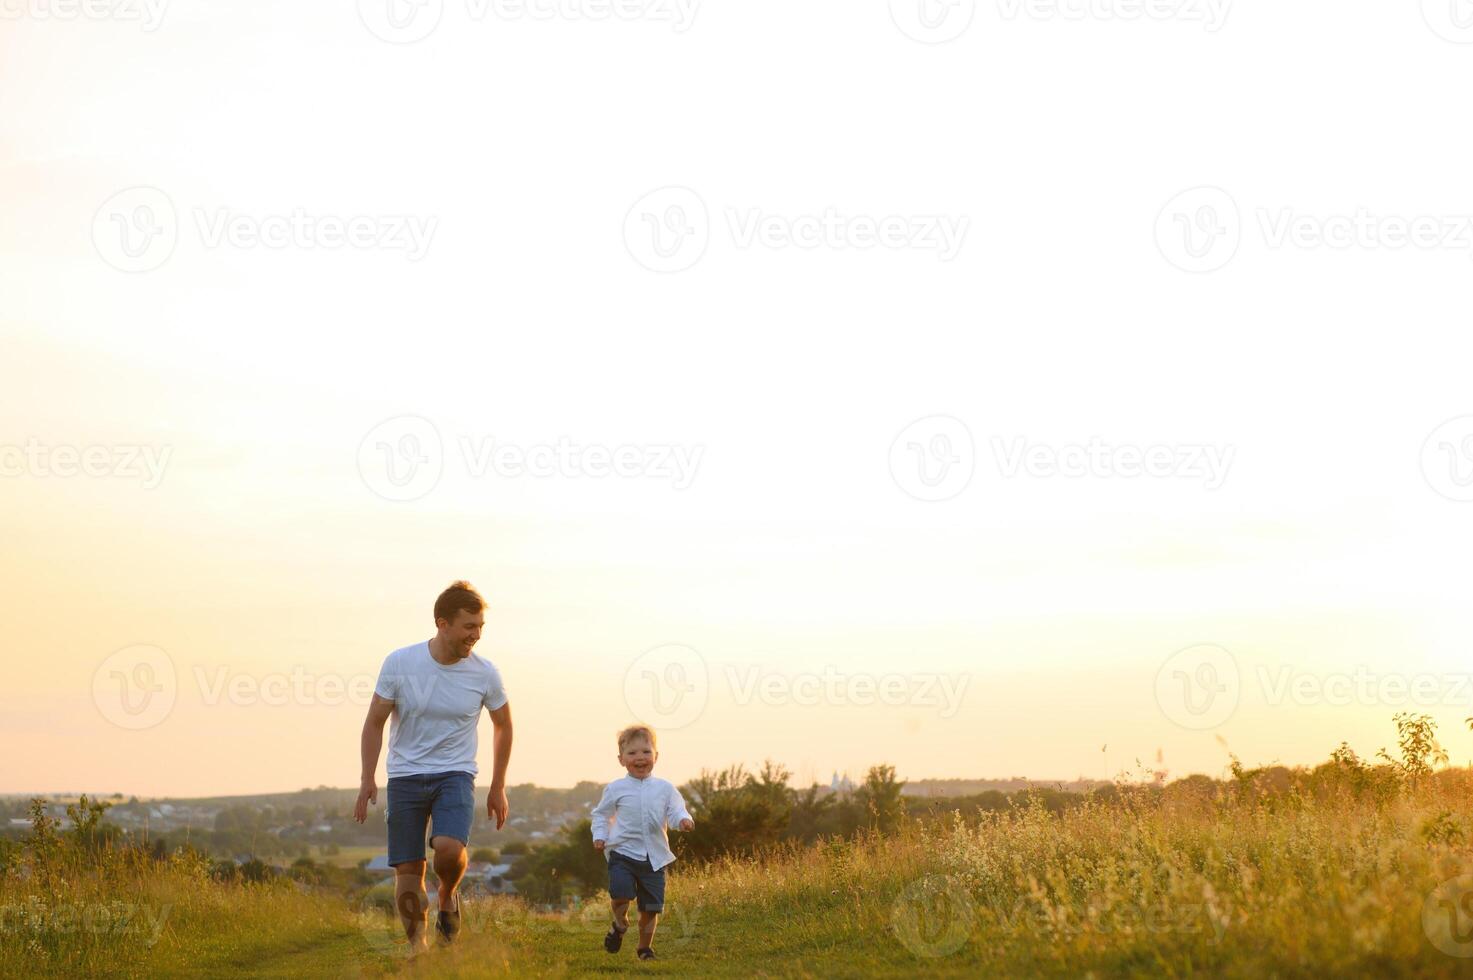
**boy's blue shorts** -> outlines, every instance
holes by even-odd
[[[455,771],[444,773],[391,777],[387,785],[386,812],[388,843],[388,864],[392,866],[425,859],[427,825],[432,836],[447,836],[467,845],[474,814],[474,779],[469,772]]]
[[[637,899],[638,911],[660,913],[663,909],[665,890],[665,869],[655,870],[648,859],[636,859],[615,851],[610,851],[608,863],[609,881],[609,894],[612,899]]]

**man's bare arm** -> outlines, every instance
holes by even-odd
[[[354,810],[354,819],[361,824],[366,821],[368,805],[372,802],[376,803],[377,790],[375,776],[383,739],[383,726],[393,712],[395,702],[383,698],[374,693],[361,734],[361,758],[362,764],[359,795]]]
[[[508,816],[508,807],[505,791],[505,782],[513,741],[513,727],[509,702],[498,709],[488,711],[494,726],[494,756],[492,781],[487,800],[487,819],[495,819],[497,830],[502,828]]]

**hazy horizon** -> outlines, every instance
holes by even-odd
[[[86,795],[91,799],[107,801],[118,795],[125,798],[136,797],[139,801],[216,799],[289,795],[305,792],[332,792],[357,793],[358,785],[300,787],[292,790],[272,790],[226,794],[176,795],[147,796],[120,790],[89,790],[67,789],[44,791],[0,791],[0,798],[72,797]],[[902,774],[897,774],[897,779],[906,784],[940,782],[998,782],[1026,781],[1032,783],[1072,785],[1088,779],[1030,779],[1026,777],[993,778],[989,777],[950,777],[943,779],[923,777],[908,779]],[[513,782],[508,787],[531,786],[539,790],[572,791],[578,784],[559,786]],[[806,789],[810,785],[794,779],[789,782],[795,789]],[[857,785],[863,782],[863,774],[849,773],[851,780]],[[603,785],[609,780],[592,779],[580,781],[585,784]],[[478,776],[476,782],[477,788],[485,788],[489,781]],[[816,784],[826,787],[830,784],[826,779]]]

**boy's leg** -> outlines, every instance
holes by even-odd
[[[622,946],[623,934],[628,928],[628,908],[636,893],[635,883],[622,857],[616,853],[608,855],[609,884],[608,888],[611,900],[611,912],[613,921],[609,932],[604,939],[604,948],[608,953],[617,953]]]
[[[611,899],[613,924],[622,931],[628,928],[628,910],[631,903],[631,899]]]
[[[659,916],[658,912],[641,911],[639,915],[639,948],[647,949],[651,948],[657,925]]]
[[[650,950],[660,914],[663,910],[665,895],[665,877],[663,869],[656,872],[646,860],[636,873],[636,884],[639,912],[639,940],[638,950]]]
[[[614,924],[621,933],[628,928],[628,907],[637,895],[637,887],[635,878],[622,855],[613,853],[608,856],[608,872],[609,876],[608,891],[610,896]]]
[[[613,922],[609,931],[605,936],[603,941],[604,949],[611,954],[616,953],[621,949],[624,935],[628,928],[627,915],[630,899],[611,898]]]

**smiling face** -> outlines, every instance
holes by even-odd
[[[484,613],[473,613],[459,609],[455,614],[455,619],[452,623],[442,619],[437,620],[438,633],[441,648],[460,660],[469,657],[480,637],[484,622]]]
[[[636,735],[625,743],[618,756],[620,764],[624,766],[629,774],[637,778],[644,778],[650,774],[658,757],[658,752],[654,750],[647,738]]]

